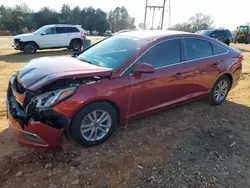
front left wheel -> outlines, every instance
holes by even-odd
[[[24,46],[23,52],[24,51],[26,53],[35,53],[37,51],[37,47],[34,43],[30,42],[29,43],[25,43]]]
[[[72,123],[69,131],[72,138],[78,143],[85,146],[92,146],[100,144],[106,140],[115,130],[117,125],[117,114],[115,110],[109,103],[103,102],[97,102],[88,105],[82,109],[76,114],[72,120]]]

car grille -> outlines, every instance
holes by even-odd
[[[16,46],[19,45],[20,39],[14,39],[14,43]]]

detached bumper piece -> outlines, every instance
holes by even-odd
[[[26,114],[23,109],[24,104],[19,99],[22,94],[17,92],[13,86],[13,80],[15,79],[13,76],[10,80],[7,96],[7,113],[10,131],[20,144],[24,145],[31,148],[36,148],[57,150],[61,150],[61,143],[64,131],[64,126],[67,127],[70,122],[70,118],[64,117],[49,109],[42,111],[35,111],[31,113]],[[26,91],[23,95],[27,94]],[[49,121],[49,119],[50,118],[53,120]]]

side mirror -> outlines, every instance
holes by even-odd
[[[150,64],[144,63],[140,63],[136,65],[134,70],[135,74],[136,72],[141,73],[154,73],[155,72],[155,68]]]
[[[211,34],[210,37],[215,38],[216,37],[215,34]]]
[[[41,33],[42,36],[47,34],[45,33]]]

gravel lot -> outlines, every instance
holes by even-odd
[[[1,72],[0,79],[0,187],[7,188],[22,188],[35,187],[39,188],[94,187],[116,187],[128,188],[135,187],[151,188],[158,187],[171,187],[175,188],[200,187],[208,188],[223,187],[241,188],[250,187],[250,67],[250,45],[237,44],[233,46],[242,50],[245,56],[243,67],[244,71],[239,85],[231,91],[225,103],[219,106],[210,106],[206,99],[167,110],[132,122],[124,127],[120,127],[112,137],[102,145],[90,148],[84,148],[72,143],[68,143],[65,139],[64,151],[56,153],[41,152],[30,150],[18,145],[9,134],[5,117],[5,93],[9,77],[28,60],[37,57],[46,56],[71,55],[67,50],[43,51],[34,55],[25,55],[8,48],[3,47],[0,42],[0,68]],[[4,39],[0,37],[0,41],[7,41],[11,44],[12,38]]]

